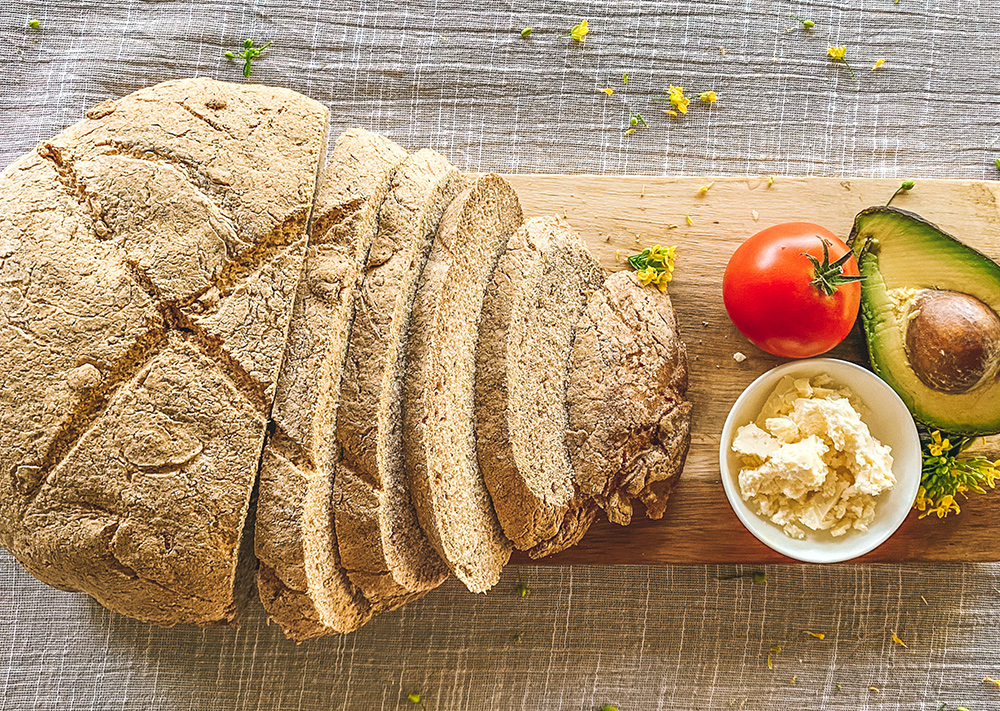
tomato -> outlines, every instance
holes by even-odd
[[[857,317],[861,292],[856,259],[845,243],[827,229],[811,223],[796,222],[776,225],[757,233],[742,244],[730,258],[723,280],[723,299],[731,320],[740,332],[759,348],[776,355],[795,358],[811,357],[825,352],[837,345],[848,335]],[[829,252],[824,259],[824,246]]]

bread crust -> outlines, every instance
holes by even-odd
[[[601,290],[594,295],[580,319],[570,359],[570,377],[567,393],[569,420],[566,442],[581,491],[599,504],[613,522],[628,526],[633,513],[633,500],[637,498],[644,502],[649,519],[662,518],[669,496],[677,482],[689,448],[691,403],[686,400],[688,371],[686,349],[679,336],[669,295],[651,287],[642,287],[631,272],[619,272],[609,276]]]

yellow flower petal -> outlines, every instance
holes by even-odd
[[[624,135],[627,136],[632,134],[637,130],[634,128],[630,128],[624,132]]]
[[[699,192],[700,195],[705,195],[711,188],[714,184],[714,181],[710,182],[710,183],[700,187]]]
[[[901,646],[905,648],[909,646],[899,638],[896,633],[892,633],[891,637],[892,641]]]
[[[1000,688],[1000,679],[993,678],[988,676],[984,677],[983,682],[993,683],[994,684],[999,688]]]
[[[604,93],[609,96],[611,96],[614,92],[613,88],[608,87],[601,90]]]
[[[806,631],[806,634],[810,635],[816,638],[817,639],[821,640],[825,639],[825,633],[820,633],[808,631]]]
[[[695,223],[689,213],[685,216],[688,225],[692,225]]]
[[[678,115],[677,111],[671,110],[665,110],[664,113],[673,117],[678,117]]]
[[[878,59],[877,59],[873,67],[873,71],[879,68],[880,67],[884,64],[886,60],[884,58],[880,58]]]
[[[707,91],[699,94],[698,98],[702,101],[708,103],[713,103],[717,101],[718,97],[715,91]]]

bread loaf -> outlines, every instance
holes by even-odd
[[[87,117],[0,173],[0,367],[6,376],[0,395],[0,543],[39,579],[61,588],[87,592],[110,609],[159,624],[228,622],[235,617],[234,589],[239,550],[305,246],[305,230],[326,138],[327,112],[320,104],[287,90],[192,79],[164,83],[91,109]]]
[[[356,128],[341,134],[323,171],[328,111],[287,90],[192,79],[168,82],[95,107],[78,123],[0,172],[0,542],[38,579],[65,590],[85,591],[111,610],[161,625],[230,623],[238,613],[237,581],[256,577],[261,602],[290,638],[299,640],[357,629],[373,615],[423,595],[453,572],[474,593],[494,586],[514,544],[539,557],[577,542],[602,506],[612,521],[628,524],[638,498],[651,518],[661,517],[690,443],[686,357],[668,297],[622,273],[607,278],[567,223],[550,217],[524,223],[515,192],[498,176],[465,177],[433,150],[410,154],[389,140]],[[255,515],[254,538],[242,535]]]

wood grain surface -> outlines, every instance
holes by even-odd
[[[718,462],[721,429],[728,411],[744,388],[757,376],[785,360],[756,349],[730,323],[722,302],[721,282],[728,259],[741,242],[766,226],[789,221],[815,221],[846,239],[856,214],[865,207],[885,203],[901,182],[897,179],[841,179],[776,177],[769,186],[767,176],[743,178],[559,176],[558,175],[505,175],[518,191],[526,217],[553,214],[565,216],[609,270],[626,268],[625,257],[657,243],[678,246],[678,262],[670,291],[689,355],[690,375],[689,397],[693,403],[692,442],[684,473],[663,519],[654,522],[638,515],[627,529],[600,519],[577,546],[538,563],[549,564],[775,563],[792,561],[759,543],[741,524],[728,504],[722,487]],[[857,562],[1000,561],[1000,491],[972,497],[962,504],[962,514],[941,520],[911,515],[894,536]],[[997,182],[921,180],[912,191],[897,196],[892,205],[918,213],[971,246],[1000,261],[1000,214]],[[868,364],[859,324],[849,337],[827,356]],[[991,459],[1000,456],[1000,439],[992,437],[980,446]],[[513,562],[531,563],[525,554],[516,553]],[[748,356],[742,363],[732,358],[738,351]],[[711,183],[705,194],[698,189]]]

